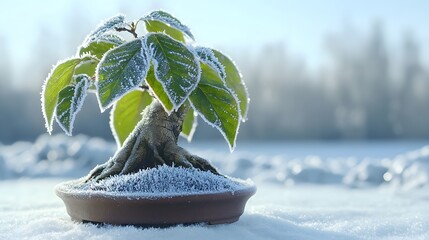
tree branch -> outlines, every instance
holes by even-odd
[[[149,87],[146,85],[141,85],[140,88],[144,90],[149,90]]]
[[[119,27],[114,29],[119,32],[125,31],[131,33],[135,38],[139,38],[138,37],[137,33],[136,33],[134,28],[128,29],[124,27]]]

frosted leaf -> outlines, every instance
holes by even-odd
[[[123,21],[125,20],[125,16],[121,14],[114,16],[105,20],[98,25],[96,29],[87,36],[84,41],[84,45],[89,43],[91,42],[95,42],[99,39],[106,33],[115,29],[116,28],[125,26],[127,24]]]
[[[75,68],[82,62],[88,61],[92,59],[90,56],[82,56],[84,57],[67,59],[59,62],[55,65],[53,67],[50,73],[46,79],[43,85],[41,96],[42,110],[45,121],[45,125],[49,133],[51,133],[55,109],[57,102],[59,92],[65,87],[71,83],[73,75],[75,74]]]
[[[159,32],[164,33],[177,40],[181,42],[185,43],[185,39],[184,34],[183,32],[175,28],[173,28],[166,24],[162,22],[154,20],[145,20],[145,22],[146,30],[149,32]]]
[[[108,51],[100,61],[98,65],[97,72],[96,86],[98,99],[101,110],[103,111],[112,105],[117,100],[133,89],[138,88],[140,84],[144,81],[150,66],[149,58],[149,54],[145,44],[143,44],[144,39],[137,39],[126,43]]]
[[[231,89],[233,93],[237,98],[239,102],[240,114],[242,120],[245,121],[247,117],[248,108],[250,99],[247,88],[245,84],[242,80],[242,76],[233,61],[228,57],[222,53],[216,50],[212,49],[213,54],[224,68],[226,74],[225,78],[226,86]]]
[[[225,71],[225,67],[222,65],[214,54],[214,53],[210,48],[202,47],[196,47],[194,50],[201,61],[208,65],[217,72],[223,81],[225,81],[226,75]]]
[[[224,82],[225,86],[230,90],[237,102],[240,110],[240,117],[244,122],[247,113],[248,103],[248,94],[247,89],[244,84],[238,71],[232,61],[217,51],[205,47],[196,47],[194,50],[197,55],[201,61],[207,64],[214,70],[218,73],[220,77]],[[215,51],[217,52],[217,54],[228,67],[229,74],[227,75],[225,66],[219,60],[215,55]]]
[[[151,13],[141,18],[140,20],[144,21],[150,25],[150,23],[156,24],[156,22],[154,21],[160,22],[166,24],[168,28],[169,27],[176,29],[184,33],[190,38],[194,41],[194,36],[193,36],[188,27],[183,24],[177,19],[170,14],[160,10],[152,12]],[[165,30],[168,35],[170,33],[166,30],[168,30],[169,29]],[[161,28],[163,27],[158,25],[157,28]],[[154,32],[160,32],[158,30]],[[148,31],[150,30],[149,28]]]
[[[180,135],[188,140],[189,143],[191,141],[197,126],[198,125],[197,120],[197,116],[193,109],[191,107],[186,114],[182,125],[182,130]]]
[[[142,118],[141,112],[152,102],[152,98],[147,91],[136,90],[132,90],[115,103],[111,112],[110,113],[110,126],[113,133],[115,140],[120,148],[125,140],[134,129],[137,124]]]
[[[234,96],[219,77],[218,73],[209,66],[207,64],[201,63],[201,70],[202,68],[201,79],[197,88],[193,91],[189,98],[191,104],[194,110],[210,125],[218,129],[225,138],[229,145],[231,152],[235,147],[235,143],[239,128],[240,120],[239,106]]]
[[[79,56],[88,53],[91,55],[95,56],[99,59],[101,59],[106,52],[111,49],[124,43],[126,41],[120,37],[116,35],[111,34],[107,34],[101,36],[96,40],[90,42],[86,42],[81,46],[79,47],[78,54]]]
[[[198,84],[200,77],[200,70],[199,63],[196,59],[195,56],[185,45],[162,33],[151,33],[147,35],[146,44],[150,52],[152,61],[154,68],[154,75],[157,81],[162,84],[162,90],[159,86],[154,86],[154,81],[147,80],[147,84],[149,85],[168,113],[172,111],[167,105],[168,101],[163,101],[162,96],[167,95],[170,102],[171,102],[173,109],[177,110],[186,100],[191,92],[195,89]]]
[[[57,122],[67,135],[71,136],[72,134],[73,126],[76,114],[80,111],[84,100],[87,94],[87,91],[90,85],[90,80],[89,76],[81,74],[75,77],[76,81],[76,85],[69,85],[67,86],[59,92],[58,101],[56,108],[56,115],[55,117]]]

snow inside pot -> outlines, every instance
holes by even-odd
[[[110,126],[118,147],[114,155],[103,164],[97,166],[85,178],[60,185],[55,192],[64,200],[69,214],[76,220],[120,224],[147,224],[151,225],[201,222],[218,223],[236,221],[243,212],[246,201],[256,191],[254,186],[223,176],[208,160],[190,153],[177,144],[180,135],[191,141],[199,117],[222,134],[232,152],[235,147],[239,126],[246,120],[249,99],[247,89],[235,64],[229,57],[214,49],[197,46],[190,29],[173,16],[163,11],[154,11],[132,22],[125,21],[125,15],[118,15],[104,21],[86,37],[75,56],[57,63],[53,68],[44,83],[42,93],[42,110],[48,132],[52,133],[54,118],[67,135],[72,135],[74,121],[84,102],[88,93],[95,93],[102,112],[110,108]],[[144,25],[145,32],[141,33],[140,25]],[[130,33],[125,39],[120,33]]]
[[[160,167],[140,171],[134,174],[114,176],[98,182],[92,181],[87,183],[83,179],[71,181],[59,184],[56,188],[56,194],[65,202],[69,215],[76,221],[100,222],[112,224],[129,224],[153,226],[189,223],[205,222],[212,224],[236,222],[243,212],[247,201],[256,191],[255,185],[249,180],[245,181],[217,175],[202,170],[165,166]]]

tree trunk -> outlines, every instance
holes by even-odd
[[[137,125],[131,134],[125,141],[123,145],[110,160],[105,163],[94,168],[89,174],[85,181],[93,180],[98,181],[114,175],[134,173],[142,169],[152,168],[164,164],[171,166],[179,166],[189,168],[193,167],[205,171],[209,171],[219,175],[215,168],[206,160],[200,157],[191,154],[176,144],[181,131],[184,118],[188,109],[183,106],[177,111],[168,115],[158,101],[154,100],[142,113],[142,119]]]

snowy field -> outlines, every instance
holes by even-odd
[[[201,144],[182,144],[191,151],[210,159],[222,172],[235,177],[252,178],[258,187],[258,192],[249,202],[243,216],[235,224],[212,226],[204,225],[178,226],[165,229],[146,229],[130,226],[102,226],[75,223],[70,220],[61,201],[53,192],[54,186],[62,181],[83,176],[95,165],[105,161],[115,150],[115,145],[99,139],[80,136],[70,138],[59,135],[49,137],[45,135],[33,143],[22,142],[7,146],[0,144],[0,239],[192,239],[382,239],[429,239],[429,146],[425,147],[426,142],[401,142],[295,143],[282,142],[272,143],[253,143],[239,142],[234,154],[229,154],[226,143],[208,142]]]

